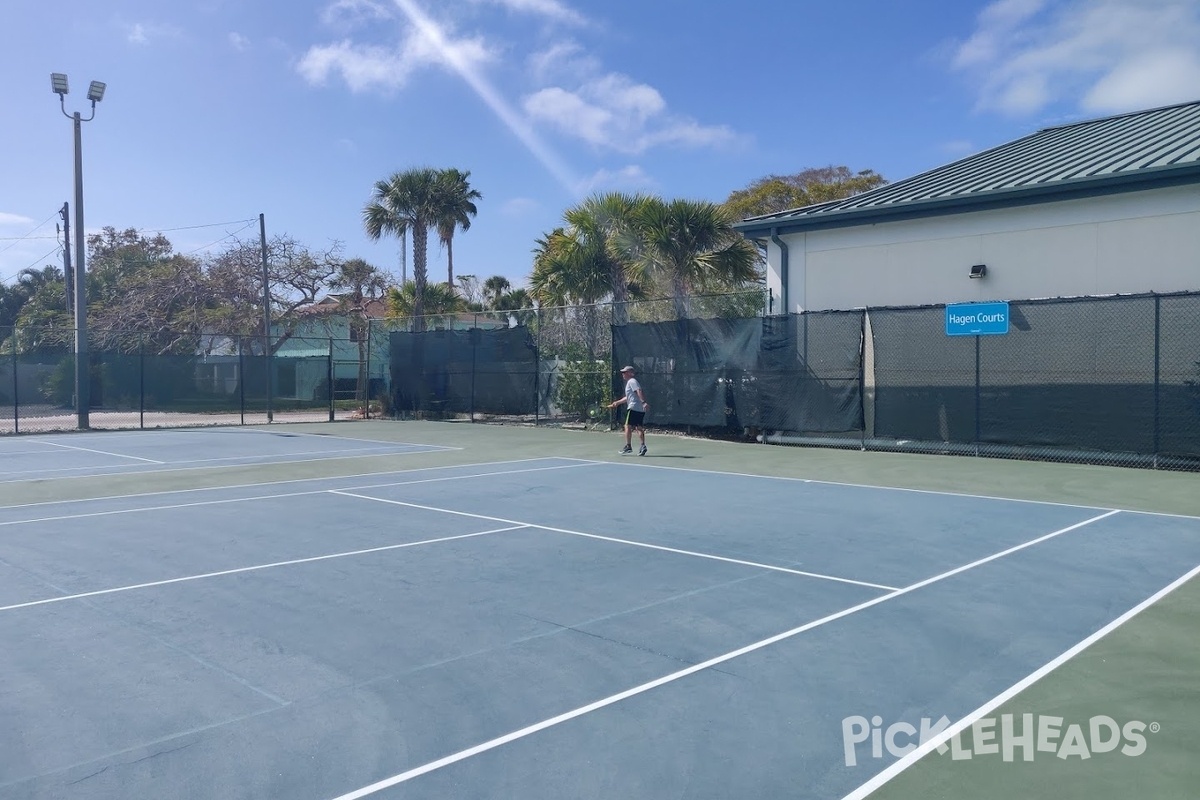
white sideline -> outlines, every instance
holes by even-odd
[[[863,800],[925,756],[983,717],[1112,632],[1170,593],[1200,574],[1200,565],[1126,612],[989,701],[944,730],[940,733],[886,768],[843,798],[843,800]]]
[[[338,796],[333,800],[357,800],[399,784],[576,718],[747,654],[937,582],[1119,513],[1116,509],[1105,513],[1074,524],[967,564],[765,639],[591,703],[387,778],[357,790]]]

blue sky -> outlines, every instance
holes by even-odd
[[[1052,124],[1200,99],[1200,0],[745,0],[739,3],[686,0],[194,0],[172,3],[143,0],[7,0],[0,37],[0,280],[10,283],[23,267],[61,264],[54,228],[59,207],[72,197],[72,130],[49,86],[51,71],[70,75],[66,110],[88,112],[87,83],[104,80],[108,92],[83,130],[86,227],[163,231],[179,252],[202,254],[257,234],[257,214],[265,214],[268,234],[284,233],[315,249],[340,242],[345,257],[359,257],[399,275],[397,241],[371,242],[362,231],[361,212],[377,179],[418,166],[464,168],[483,197],[471,229],[455,238],[456,274],[504,275],[520,286],[528,276],[534,240],[560,223],[563,210],[592,192],[613,189],[717,201],[761,176],[829,165],[873,170],[895,181]],[[429,277],[444,280],[445,253],[433,242]]]

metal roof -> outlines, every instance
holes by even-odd
[[[1200,182],[1200,102],[1189,103],[1052,127],[910,178],[895,182],[845,199],[752,218],[735,225],[747,235],[842,226],[1063,199],[1169,185]]]

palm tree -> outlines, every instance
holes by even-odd
[[[543,306],[560,307],[564,333],[567,329],[568,304],[578,304],[583,318],[585,344],[590,352],[598,352],[599,336],[599,321],[595,305],[611,293],[610,273],[604,252],[604,242],[593,237],[579,236],[575,230],[558,228],[544,238],[537,240],[533,270],[530,281],[532,296]]]
[[[687,318],[690,312],[688,297],[694,293],[731,288],[758,280],[758,255],[753,245],[732,227],[736,220],[728,210],[710,202],[679,199],[668,202],[654,201],[642,204],[636,214],[637,245],[636,256],[640,268],[663,283],[671,294],[677,319]]]
[[[423,330],[425,319],[434,319],[467,310],[466,303],[455,291],[442,283],[428,284],[425,288],[422,309],[424,317],[415,313],[417,301],[417,291],[415,281],[409,281],[399,287],[394,286],[389,289],[387,299],[389,318],[413,318],[413,331]],[[421,324],[417,325],[419,319]]]
[[[506,292],[494,301],[492,306],[494,310],[504,312],[509,316],[515,318],[518,326],[527,326],[536,316],[535,302],[533,297],[526,288],[518,288]]]
[[[368,331],[370,321],[367,315],[367,307],[370,302],[381,297],[387,287],[387,278],[380,270],[361,259],[355,258],[342,263],[330,282],[331,289],[343,292],[338,299],[339,310],[348,315],[351,332],[351,339],[357,342],[359,358],[356,400],[365,404],[368,390],[367,359]]]
[[[483,199],[481,193],[471,188],[468,182],[470,171],[463,172],[455,168],[448,168],[439,173],[439,202],[435,223],[440,240],[447,247],[448,271],[447,286],[454,287],[452,242],[456,230],[460,228],[465,232],[470,228],[471,220],[478,212],[473,200]]]
[[[393,174],[389,179],[375,183],[372,199],[363,210],[364,226],[369,237],[375,241],[385,234],[400,236],[412,232],[414,259],[413,268],[413,302],[414,330],[422,330],[427,279],[427,249],[429,229],[437,225],[444,215],[444,182],[441,177],[444,172],[431,168],[419,168]]]
[[[486,307],[495,308],[498,301],[503,296],[511,289],[511,283],[506,277],[499,275],[493,275],[484,281],[482,288],[482,296]]]
[[[631,297],[631,286],[640,277],[638,251],[640,239],[636,234],[635,225],[641,208],[654,200],[646,195],[629,195],[617,192],[594,195],[564,214],[569,233],[577,244],[571,256],[591,263],[585,269],[603,274],[613,299],[613,324],[624,325],[628,322],[627,304]]]

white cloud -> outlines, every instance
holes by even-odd
[[[539,202],[530,198],[519,197],[510,199],[504,202],[499,210],[501,214],[508,217],[519,218],[526,217],[536,211],[541,207]]]
[[[126,39],[129,43],[137,45],[148,45],[154,40],[179,38],[183,32],[177,27],[172,25],[147,22],[137,22],[124,25]]]
[[[524,108],[531,118],[599,148],[632,154],[638,154],[658,145],[678,144],[703,147],[725,144],[736,140],[736,135],[727,126],[704,126],[688,118],[668,113],[666,102],[658,91],[651,86],[636,83],[624,75],[612,73],[586,82],[575,91],[550,86],[525,97]]]
[[[1200,99],[1200,55],[1180,48],[1131,58],[1115,67],[1095,84],[1083,99],[1083,106],[1090,110],[1099,111],[1148,107],[1166,105],[1183,100]]]
[[[229,43],[235,50],[242,51],[248,50],[250,46],[250,42],[248,38],[236,32],[230,32],[228,35],[228,39]]]
[[[1033,114],[1055,103],[1074,104],[1092,113],[1115,113],[1200,98],[1200,3],[1192,0],[1030,0],[1000,0],[983,9],[973,34],[957,49],[951,65],[977,81],[979,108],[1013,114]]]
[[[433,41],[414,28],[399,46],[364,45],[345,40],[327,45],[311,47],[299,62],[297,69],[305,79],[314,84],[325,84],[332,74],[339,74],[351,91],[360,92],[375,89],[390,90],[403,86],[414,71],[423,67],[453,68],[458,63],[477,65],[490,61],[493,57],[481,40],[471,39]]]
[[[570,25],[583,25],[587,23],[587,19],[581,14],[557,0],[473,0],[478,3],[488,3],[502,6],[513,12],[534,14],[556,22],[560,22]]]
[[[27,226],[33,223],[34,220],[26,216],[4,212],[0,212],[0,226]]]
[[[628,165],[617,170],[600,169],[582,182],[576,191],[581,195],[587,195],[599,190],[641,190],[652,191],[658,188],[658,183],[653,179],[638,165]]]
[[[973,143],[967,140],[952,140],[940,144],[940,150],[946,155],[956,158],[976,152],[977,148]]]
[[[580,82],[601,71],[600,62],[596,58],[585,53],[581,45],[573,40],[560,40],[548,49],[530,54],[527,59],[528,69],[534,80],[540,83],[548,83],[554,80],[564,80],[569,78]]]
[[[364,25],[394,17],[393,8],[390,3],[379,2],[378,0],[337,0],[322,10],[321,19],[324,24],[343,29],[360,27]]]

